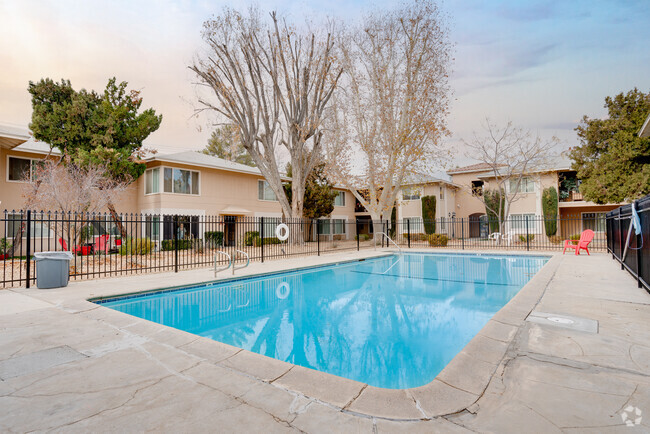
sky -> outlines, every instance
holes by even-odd
[[[650,0],[597,1],[511,1],[448,0],[438,4],[449,17],[450,39],[454,46],[453,72],[450,79],[452,106],[447,120],[451,136],[444,140],[454,151],[452,165],[472,163],[471,158],[463,151],[462,140],[470,141],[474,133],[482,134],[486,118],[501,125],[509,121],[546,139],[556,136],[560,141],[558,151],[578,144],[574,129],[583,117],[605,117],[604,98],[636,87],[645,92],[650,92],[650,37]],[[30,96],[27,91],[28,82],[47,77],[57,80],[70,79],[74,87],[102,91],[110,76],[129,83],[129,88],[140,90],[144,100],[143,107],[152,107],[164,116],[161,126],[144,143],[162,153],[203,149],[217,119],[204,113],[196,114],[198,107],[195,78],[188,68],[196,54],[204,47],[200,34],[202,23],[227,5],[241,7],[244,2],[171,0],[57,1],[0,0],[0,123],[27,127],[31,118]],[[391,8],[395,1],[308,1],[274,0],[257,2],[262,10],[275,10],[297,22],[331,16],[355,20],[370,8]]]

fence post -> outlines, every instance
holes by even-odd
[[[526,243],[527,251],[529,251],[529,235],[528,220],[529,216],[527,215],[525,215],[526,233]]]
[[[360,245],[359,228],[359,221],[356,217],[355,219],[355,228],[357,244],[357,251],[361,250],[360,249]]]
[[[462,246],[462,250],[464,250],[465,243],[464,236],[464,222],[462,217],[461,220],[461,236]]]
[[[177,274],[178,270],[178,235],[179,223],[179,219],[178,215],[174,215],[174,222],[173,226],[174,230],[174,270]]]
[[[621,207],[619,207],[618,210],[618,222],[619,230],[618,228],[619,244],[619,258],[618,258],[621,265],[621,270],[624,270],[623,253],[623,236],[622,232],[621,215]]]
[[[316,230],[317,240],[318,256],[320,256],[320,225],[321,221],[322,220],[318,219],[316,221]]]
[[[407,236],[408,248],[412,247],[411,246],[410,235],[410,219],[407,219]]]
[[[260,241],[262,248],[262,262],[264,262],[264,217],[260,217]]]
[[[26,219],[26,237],[27,241],[26,252],[26,288],[30,288],[31,270],[31,210],[27,210]]]

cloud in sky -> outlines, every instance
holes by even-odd
[[[567,146],[574,145],[576,138],[572,128],[583,115],[604,116],[604,97],[636,87],[650,92],[650,51],[647,46],[650,34],[647,18],[650,14],[650,2],[646,1],[504,1],[448,0],[441,7],[451,16],[450,37],[456,47],[451,84],[454,94],[448,125],[453,134],[448,143],[454,146],[480,128],[486,116],[498,122],[512,121],[519,126],[550,136],[557,135]],[[164,116],[162,127],[146,141],[165,152],[202,148],[209,137],[212,119],[204,115],[193,117],[197,105],[193,74],[187,68],[196,52],[202,47],[200,32],[202,22],[227,4],[241,8],[241,3],[192,0],[86,1],[61,0],[55,1],[0,2],[0,122],[28,125],[31,115],[30,99],[26,89],[29,80],[70,78],[76,88],[103,89],[109,77],[128,81],[131,88],[142,90],[145,106],[154,108]],[[332,15],[347,19],[357,17],[365,10],[391,6],[395,2],[362,0],[328,2],[276,0],[259,4],[263,10],[275,9],[295,21]],[[465,156],[459,151],[456,157],[461,163]]]

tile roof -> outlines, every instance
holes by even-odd
[[[447,171],[448,174],[467,172],[483,171],[490,170],[493,166],[487,163],[477,163],[479,164],[475,164],[462,167],[455,168]]]

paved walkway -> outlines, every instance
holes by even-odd
[[[500,312],[471,344],[475,355],[500,359],[479,391],[471,380],[475,372],[462,369],[462,360],[453,359],[456,379],[436,380],[448,387],[440,393],[404,393],[382,398],[381,405],[394,411],[396,417],[378,417],[365,410],[378,403],[368,389],[356,389],[358,383],[323,375],[315,382],[299,384],[306,378],[296,368],[270,358],[262,367],[250,352],[233,351],[227,346],[84,302],[88,297],[208,280],[212,274],[206,270],[71,283],[69,288],[47,291],[21,289],[0,291],[0,432],[54,431],[133,432],[141,431],[326,432],[642,432],[650,429],[650,296],[606,254],[556,257],[552,269],[547,269],[548,283],[537,292],[523,290],[516,298],[531,305],[520,313],[525,322]],[[443,416],[433,417],[427,406],[429,401],[454,401],[455,395],[470,397],[467,405]],[[357,252],[298,260],[301,266],[358,257]],[[248,273],[272,271],[296,262],[277,261],[251,265]],[[630,422],[640,424],[628,429],[621,416],[625,412]],[[406,396],[414,405],[400,412]],[[561,324],[566,317],[574,320],[573,324]],[[559,317],[560,324],[544,318]]]

